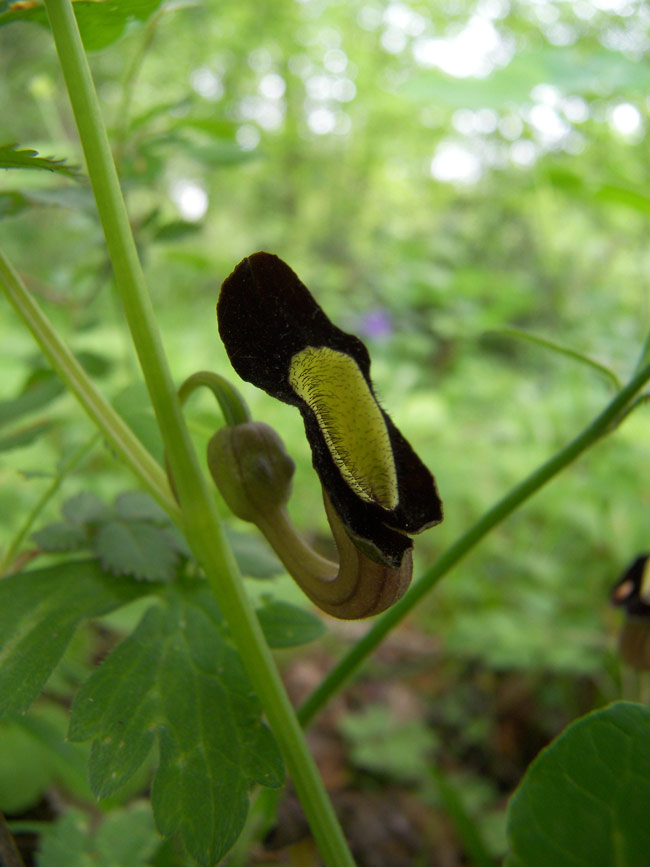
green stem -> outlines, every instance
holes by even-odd
[[[496,526],[506,519],[516,508],[535,493],[605,434],[611,430],[636,394],[650,378],[650,364],[646,364],[612,400],[600,414],[574,439],[520,483],[483,515],[473,526],[451,545],[411,588],[408,593],[381,617],[357,644],[348,652],[301,706],[298,715],[302,724],[306,725],[388,634],[438,582]]]
[[[9,546],[0,564],[0,578],[11,565],[16,554],[40,513],[56,493],[67,475],[81,462],[98,443],[100,439],[99,433],[94,433],[90,439],[74,452],[67,462],[62,465],[54,478],[38,500]]]
[[[591,367],[605,377],[614,386],[617,391],[622,388],[622,383],[614,371],[600,362],[578,351],[549,339],[516,328],[505,328],[492,331],[491,333],[502,336],[519,338],[551,350]]]
[[[218,402],[225,421],[227,425],[243,424],[251,420],[250,412],[246,403],[236,388],[230,384],[228,380],[218,374],[207,371],[200,371],[193,374],[184,381],[178,390],[178,396],[182,406],[191,394],[200,387],[206,387],[211,390]]]
[[[212,590],[224,614],[245,666],[287,763],[288,769],[325,863],[336,867],[354,864],[340,827],[250,602],[245,594],[235,561],[226,541],[212,497],[199,468],[168,367],[135,246],[93,83],[70,0],[46,0],[46,6],[60,61],[86,159],[87,166],[115,275],[115,280],[164,441],[185,522],[187,539],[196,557],[203,567]]]
[[[93,384],[82,367],[54,330],[51,324],[4,255],[0,250],[0,285],[9,301],[29,329],[53,368],[76,397],[91,419],[101,431],[110,446],[123,461],[133,470],[150,493],[177,523],[181,523],[180,511],[173,500],[165,474],[160,466]]]

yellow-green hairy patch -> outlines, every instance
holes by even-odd
[[[350,355],[325,347],[308,347],[292,356],[289,371],[289,381],[296,394],[303,399],[314,412],[328,448],[345,481],[360,498],[368,502],[374,502],[391,511],[398,505],[398,491],[396,470],[388,431],[380,409],[358,365]]]

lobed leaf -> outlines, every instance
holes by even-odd
[[[75,526],[82,527],[87,524],[93,524],[101,522],[106,519],[108,513],[108,509],[102,500],[96,495],[90,492],[83,491],[66,500],[61,507],[61,512],[69,523]]]
[[[90,817],[80,810],[71,809],[43,831],[41,842],[41,850],[37,857],[38,867],[88,867],[92,865],[99,867],[144,867],[151,863],[150,858],[161,843],[155,830],[149,806],[143,803],[137,803],[130,808],[115,810],[106,816],[93,837]]]
[[[609,867],[613,865],[640,865],[647,862],[647,854],[650,849],[650,825],[647,820],[647,806],[650,800],[650,708],[627,702],[618,702],[574,722],[532,763],[510,803],[508,813],[508,833],[510,852],[505,863],[507,867],[548,867],[551,863],[591,867]]]
[[[69,735],[70,740],[94,739],[90,759],[90,784],[97,797],[105,797],[123,786],[144,760],[156,740],[160,759],[153,781],[152,800],[156,824],[164,835],[180,834],[189,852],[201,865],[215,865],[239,836],[247,813],[249,788],[255,783],[277,788],[283,781],[283,765],[276,743],[261,721],[261,711],[237,653],[224,634],[222,617],[209,591],[199,585],[185,587],[176,584],[168,588],[160,604],[149,609],[132,635],[123,641],[82,686],[73,704]]]
[[[122,519],[129,521],[148,521],[157,524],[165,525],[169,524],[169,518],[164,511],[148,493],[138,490],[124,492],[118,495],[115,501],[116,514]]]
[[[31,538],[42,551],[53,552],[62,552],[78,550],[87,546],[87,536],[83,528],[72,524],[66,521],[61,521],[46,525],[40,530],[32,534]]]
[[[8,576],[0,582],[0,717],[25,711],[38,695],[64,652],[81,618],[104,614],[142,595],[142,585],[129,579],[112,577],[101,570],[95,561],[76,561]]]
[[[178,561],[178,552],[173,540],[163,529],[143,521],[130,521],[114,519],[102,523],[92,541],[92,547],[105,569],[117,575],[127,574],[148,581],[170,581],[174,578]]]

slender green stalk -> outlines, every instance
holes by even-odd
[[[496,329],[490,333],[502,336],[519,338],[551,350],[591,367],[602,375],[618,390],[622,388],[622,383],[614,371],[605,365],[591,357],[576,350],[544,337],[539,336],[523,330],[512,328]]]
[[[180,511],[172,497],[164,471],[120,417],[95,387],[83,368],[57,334],[49,321],[12,266],[0,250],[0,286],[11,304],[29,329],[53,368],[76,397],[86,412],[101,431],[110,446],[117,454],[136,474],[149,492],[177,523],[181,523]]]
[[[327,865],[349,865],[353,862],[341,830],[250,602],[245,594],[235,561],[219,521],[214,502],[199,468],[167,364],[129,223],[92,80],[70,0],[46,0],[46,7],[84,152],[88,170],[114,271],[116,284],[162,434],[184,517],[187,540],[204,569],[213,592],[225,616],[255,690],[285,757],[290,774],[322,856]]]
[[[179,388],[178,395],[182,406],[191,394],[200,387],[206,387],[211,390],[218,402],[225,421],[227,425],[244,424],[252,419],[247,405],[237,389],[232,386],[225,378],[215,373],[207,371],[200,371],[188,377]]]
[[[47,487],[30,512],[12,541],[9,545],[0,563],[0,578],[11,565],[15,556],[39,515],[58,490],[66,477],[89,453],[97,444],[100,439],[99,433],[94,433],[90,439],[75,451],[66,463],[62,465],[52,481]]]
[[[494,528],[509,516],[517,507],[534,494],[605,434],[611,431],[637,393],[650,378],[650,364],[646,364],[580,434],[516,486],[490,509],[467,531],[440,555],[435,563],[422,575],[405,596],[377,620],[373,626],[365,635],[339,662],[299,709],[298,715],[302,724],[306,725],[388,634],[438,582]]]

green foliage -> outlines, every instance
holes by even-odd
[[[0,169],[43,169],[70,177],[75,177],[79,173],[77,168],[66,165],[65,160],[39,157],[37,150],[21,148],[15,144],[0,145]],[[0,26],[2,24],[0,15]]]
[[[162,0],[105,0],[98,4],[90,0],[77,0],[73,6],[86,51],[100,51],[121,38],[129,25],[135,21],[144,22],[160,7]],[[0,27],[18,21],[33,22],[47,27],[47,14],[42,3],[17,4],[13,6],[5,0],[0,7]]]
[[[236,652],[223,635],[223,619],[207,589],[191,586],[170,588],[161,599],[162,605],[150,608],[133,634],[123,642],[85,683],[77,695],[72,710],[69,736],[72,741],[94,739],[90,760],[90,784],[97,797],[105,797],[120,788],[137,769],[157,740],[160,758],[153,784],[152,802],[157,825],[165,835],[179,833],[192,856],[207,867],[217,862],[230,848],[241,831],[247,811],[248,790],[253,783],[276,787],[283,783],[282,763],[276,744],[260,720],[260,709]]]
[[[74,561],[6,577],[0,583],[0,717],[25,711],[38,695],[67,647],[78,624],[82,618],[102,615],[136,598],[142,592],[138,584],[129,579],[106,575],[93,561]]]
[[[574,722],[531,765],[510,804],[508,830],[511,851],[506,860],[507,867],[535,867],[552,863],[566,863],[596,867],[618,864],[641,864],[650,845],[650,832],[645,818],[650,791],[650,745],[648,739],[650,712],[645,706],[619,702]]]
[[[321,620],[313,614],[288,603],[269,599],[262,607],[257,609],[258,618],[267,641],[272,648],[284,648],[298,646],[318,639],[326,632],[325,627]]]
[[[148,495],[140,492],[126,492],[117,497],[113,509],[108,509],[99,497],[87,492],[83,492],[66,501],[61,508],[66,521],[49,524],[32,536],[42,550],[54,552],[90,549],[99,559],[104,569],[116,575],[131,575],[137,579],[156,582],[173,580],[179,563],[179,553],[187,551],[184,544],[172,531],[169,519]]]
[[[381,706],[370,706],[360,713],[345,715],[340,722],[340,728],[351,749],[351,758],[355,765],[367,771],[387,776],[392,779],[407,782],[421,782],[428,777],[433,751],[437,744],[434,735],[420,719],[401,720]]]
[[[152,863],[151,857],[160,846],[160,838],[155,830],[150,809],[147,804],[137,803],[127,809],[118,810],[105,817],[97,830],[92,829],[90,817],[79,810],[71,809],[54,823],[43,835],[41,848],[37,858],[38,867],[121,867],[145,867]]]

